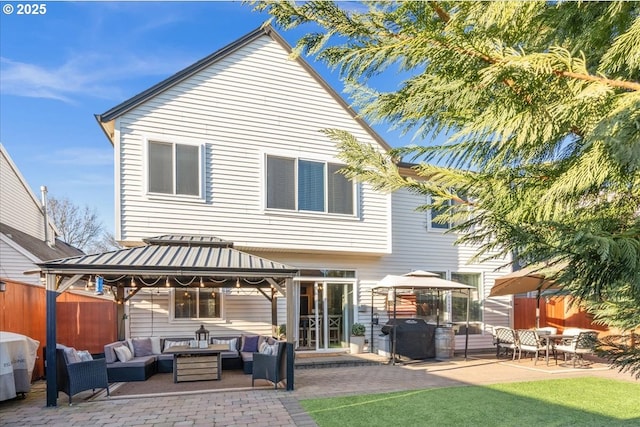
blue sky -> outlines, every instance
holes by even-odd
[[[114,223],[113,154],[111,145],[100,129],[94,117],[213,52],[260,26],[269,16],[251,11],[251,6],[228,1],[172,2],[151,1],[141,2],[45,2],[46,13],[38,16],[17,14],[18,2],[1,2],[15,7],[9,15],[4,7],[0,17],[0,140],[38,197],[40,185],[46,185],[51,196],[68,198],[78,205],[96,209],[107,230],[113,232]],[[320,64],[310,61],[320,74],[343,95],[342,85],[336,75]],[[293,46],[303,31],[279,31]],[[384,128],[375,128],[393,146],[400,145],[396,134],[387,134]]]

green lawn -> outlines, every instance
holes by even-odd
[[[468,386],[428,389],[382,394],[303,400],[300,405],[310,414],[320,427],[331,426],[541,426],[640,426],[640,382],[636,383],[596,378],[576,378],[479,386]]]

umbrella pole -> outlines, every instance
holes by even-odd
[[[540,319],[540,299],[541,293],[540,289],[538,289],[536,299],[536,328],[540,328],[540,323],[539,325]]]
[[[394,312],[393,316],[394,320],[393,329],[392,353],[392,355],[393,360],[392,364],[395,365],[396,359],[396,324],[395,322],[397,318],[397,308],[396,303],[397,297],[395,289],[393,291],[393,304]]]
[[[440,307],[440,292],[441,291],[437,290],[436,310],[436,327],[439,327],[439,323]]]

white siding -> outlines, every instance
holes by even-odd
[[[14,280],[25,283],[36,284],[40,284],[40,279],[38,274],[25,275],[23,272],[36,269],[37,267],[27,256],[0,238],[0,277]]]
[[[333,251],[363,253],[388,253],[390,249],[389,196],[373,192],[367,184],[361,187],[359,217],[319,214],[302,214],[264,211],[264,158],[269,153],[338,163],[336,146],[319,130],[334,127],[350,131],[361,140],[374,143],[372,137],[296,62],[288,59],[286,51],[268,36],[264,36],[118,118],[120,171],[119,200],[121,201],[119,239],[133,243],[143,238],[166,233],[215,235],[233,241],[239,246],[312,251]],[[145,139],[157,137],[176,142],[187,139],[205,144],[205,192],[203,202],[149,197],[145,194]]]
[[[170,299],[168,290],[158,289],[160,290],[142,290],[132,298],[125,308],[128,314],[127,329],[126,333],[127,337],[159,336],[164,337],[192,337],[201,324],[210,332],[210,336],[235,336],[243,334],[252,334],[271,335],[271,303],[263,296],[259,294],[249,295],[222,295],[223,318],[219,320],[190,320],[184,319],[174,320],[170,319]],[[283,315],[281,323],[286,321]]]
[[[44,240],[44,216],[40,208],[40,204],[15,165],[6,152],[4,148],[0,144],[0,206],[0,222],[37,238]]]

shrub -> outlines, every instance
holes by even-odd
[[[365,334],[366,329],[364,325],[359,323],[354,323],[352,326],[351,330],[352,336],[364,336]]]

